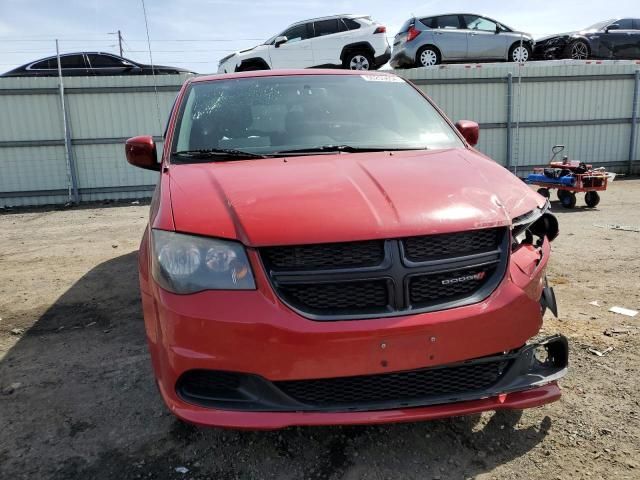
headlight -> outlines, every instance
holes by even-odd
[[[219,62],[218,66],[220,66],[236,54],[234,53],[233,53],[226,56],[219,60]]]
[[[154,278],[162,288],[175,293],[182,294],[193,293],[205,290],[244,290],[255,289],[255,283],[244,247],[240,243],[153,229],[152,234],[152,272]]]
[[[549,241],[553,241],[557,236],[559,232],[558,222],[555,216],[549,212],[549,200],[542,208],[538,208],[518,217],[512,219],[512,250],[523,244],[534,244],[534,237],[538,237],[539,244],[545,236]]]

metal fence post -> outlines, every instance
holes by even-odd
[[[638,107],[640,84],[640,70],[635,70],[634,87],[632,111],[631,131],[629,149],[629,162],[627,174],[631,175],[636,148],[638,117]]]
[[[79,202],[79,196],[75,163],[73,156],[71,141],[71,135],[65,100],[63,80],[60,59],[58,40],[56,38],[56,50],[59,85],[59,90],[63,120],[64,140],[67,168],[68,174],[71,181],[69,196],[71,201],[77,205]]]
[[[511,72],[509,72],[506,78],[507,82],[507,116],[506,129],[507,127],[506,136],[506,168],[510,170],[512,162],[512,121],[513,99],[513,76]]]

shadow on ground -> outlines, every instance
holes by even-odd
[[[368,427],[294,428],[272,432],[246,432],[196,428],[177,421],[167,412],[156,391],[147,354],[137,286],[135,252],[102,263],[81,278],[45,312],[32,312],[37,320],[0,362],[0,385],[20,384],[13,392],[0,395],[3,427],[0,431],[0,478],[58,478],[63,479],[208,478],[216,479],[249,478],[454,478],[473,477],[526,454],[544,439],[551,424],[547,416],[535,428],[518,426],[520,412],[508,412],[422,423]],[[175,471],[178,466],[190,470],[185,474]]]

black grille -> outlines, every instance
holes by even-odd
[[[379,265],[384,257],[384,241],[364,241],[362,242],[336,243],[296,246],[272,247],[261,249],[262,257],[268,267],[276,269],[325,268],[329,269],[334,268],[363,267]]]
[[[486,229],[474,231],[427,236],[410,237],[403,240],[403,245],[406,257],[411,261],[416,262],[421,262],[453,256],[474,254],[494,250],[498,247],[500,229]]]
[[[300,284],[283,286],[280,290],[283,295],[293,303],[320,313],[333,312],[356,309],[367,310],[383,308],[389,306],[388,290],[386,281],[366,281],[362,282],[331,283],[327,284]]]
[[[344,243],[261,248],[260,254],[274,289],[283,301],[300,313],[315,320],[354,319],[398,315],[458,306],[479,301],[489,295],[500,281],[506,268],[509,238],[507,229],[502,228],[408,238]]]
[[[482,286],[485,282],[491,278],[491,274],[495,269],[493,266],[488,268],[478,268],[461,270],[431,275],[427,275],[410,278],[409,291],[410,299],[413,305],[451,300],[464,297],[472,293]]]
[[[385,402],[408,402],[442,396],[447,396],[484,390],[490,387],[498,381],[508,365],[508,361],[503,360],[442,368],[426,369],[395,373],[325,379],[274,382],[276,386],[298,402],[322,407]]]

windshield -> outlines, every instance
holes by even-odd
[[[614,19],[609,19],[609,20],[598,22],[584,29],[585,30],[599,30],[610,24],[616,20]]]
[[[290,150],[300,150],[339,145],[362,149],[430,149],[460,147],[463,143],[450,126],[428,101],[406,82],[395,76],[378,74],[374,75],[303,75],[260,77],[195,82],[191,85],[181,107],[171,152],[217,149],[232,149],[264,155]]]

